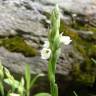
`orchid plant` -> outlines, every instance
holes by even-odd
[[[43,49],[41,51],[41,58],[44,59],[49,59],[48,68],[48,75],[50,83],[50,87],[52,88],[50,88],[51,96],[58,96],[58,87],[55,81],[56,64],[60,54],[60,48],[62,43],[65,45],[71,44],[69,43],[72,41],[69,36],[63,36],[63,31],[60,35],[59,33],[60,23],[60,17],[58,5],[55,5],[57,6],[53,9],[51,17],[51,22],[50,29],[48,35],[48,41],[45,41],[44,46],[43,44]]]
[[[50,83],[50,91],[51,95],[48,93],[41,93],[34,95],[37,96],[58,96],[58,87],[55,80],[56,66],[56,64],[60,54],[60,51],[61,47],[60,49],[62,42],[65,45],[71,44],[69,43],[72,41],[69,36],[63,36],[63,31],[60,35],[59,33],[60,23],[60,17],[58,5],[55,5],[57,6],[53,9],[51,18],[51,22],[50,29],[48,35],[48,40],[44,42],[43,49],[41,51],[41,58],[43,59],[47,59],[49,60],[48,67],[48,76]],[[31,78],[31,74],[29,65],[26,65],[25,73],[25,77],[24,78],[22,77],[20,81],[19,81],[15,79],[7,68],[3,67],[1,63],[0,64],[0,91],[2,94],[2,96],[4,96],[4,90],[3,81],[7,84],[11,86],[11,90],[8,92],[8,96],[30,96],[30,90],[34,84],[38,77],[44,76],[44,74],[40,74],[33,78]],[[4,73],[6,77],[5,79],[4,77]]]

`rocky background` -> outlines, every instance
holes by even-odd
[[[58,3],[60,8],[61,21],[60,32],[64,32],[64,35],[68,35],[71,37],[72,41],[71,45],[66,46],[62,46],[62,53],[58,61],[57,70],[57,81],[59,84],[61,92],[62,91],[64,91],[62,86],[61,82],[63,82],[63,76],[67,78],[67,81],[70,80],[88,87],[88,89],[90,85],[92,88],[95,86],[96,70],[96,65],[92,62],[92,58],[96,59],[96,0],[45,0],[0,0],[0,59],[2,62],[4,66],[5,66],[13,72],[18,74],[19,73],[20,74],[24,72],[25,66],[26,64],[30,64],[31,72],[33,74],[37,74],[42,72],[46,73],[47,67],[47,62],[46,60],[42,60],[40,56],[40,51],[44,42],[47,38],[48,29],[50,24],[50,14],[56,3]],[[92,95],[83,95],[86,96],[94,96]],[[60,79],[62,76],[62,80]],[[63,96],[65,95],[61,95],[59,96]]]

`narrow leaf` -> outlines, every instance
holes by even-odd
[[[73,90],[74,95],[77,96],[78,96],[76,92],[74,91]]]
[[[2,82],[0,82],[0,91],[2,95],[3,96],[4,96],[4,88]]]
[[[31,81],[30,88],[31,88],[39,77],[44,76],[44,74],[39,74],[35,76]]]
[[[96,64],[96,60],[92,58],[91,60]]]
[[[27,63],[25,70],[25,75],[26,87],[28,91],[30,87],[31,75],[30,68],[28,64]]]
[[[34,96],[52,96],[48,93],[39,93]]]

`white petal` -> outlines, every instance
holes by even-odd
[[[78,15],[74,13],[73,15],[72,13],[72,17],[76,17]]]
[[[66,45],[70,44],[71,40],[72,41],[69,36],[61,36],[60,41],[60,42],[65,44]]]
[[[51,54],[51,50],[47,48],[43,48],[41,51],[41,58],[44,59],[48,59],[49,58]]]
[[[44,43],[43,47],[45,48],[49,48],[49,41],[44,41]]]

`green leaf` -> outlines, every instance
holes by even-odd
[[[1,64],[1,60],[0,63],[0,79],[2,80],[4,77],[3,65]]]
[[[21,79],[21,82],[20,82],[23,87],[25,83],[23,76]]]
[[[96,60],[92,58],[91,60],[96,64]]]
[[[3,70],[3,65],[1,64],[1,60],[0,63],[0,70],[4,71]]]
[[[27,64],[25,68],[25,77],[26,85],[26,89],[29,90],[30,86],[31,78],[31,74],[29,65]]]
[[[24,82],[25,84],[24,79],[22,76],[21,81],[21,83],[20,81],[18,88],[18,92],[22,95],[20,96],[24,96],[23,95],[25,89],[24,88]]]
[[[39,74],[35,76],[31,81],[30,88],[31,88],[39,77],[44,76],[44,74]]]
[[[18,88],[19,86],[19,81],[15,80],[14,80],[13,84],[14,88]]]
[[[76,92],[74,91],[73,90],[74,95],[77,96],[78,96]]]
[[[6,78],[8,79],[4,79],[4,82],[11,86],[11,87],[18,88],[19,85],[19,81],[15,80],[11,80],[10,78]]]
[[[2,95],[3,96],[4,96],[4,87],[1,81],[0,83],[0,91]]]
[[[0,80],[3,80],[4,76],[4,72],[1,70],[0,71]]]
[[[52,96],[48,93],[39,93],[35,95],[33,96]]]
[[[8,85],[12,85],[12,81],[11,80],[7,78],[8,79],[4,79],[4,82],[8,84]]]
[[[9,78],[13,80],[14,78],[11,74],[9,70],[6,68],[4,68],[6,76],[8,77],[6,78]]]
[[[53,96],[58,96],[58,87],[56,83],[54,86],[55,90],[53,91],[55,91],[55,95]]]

